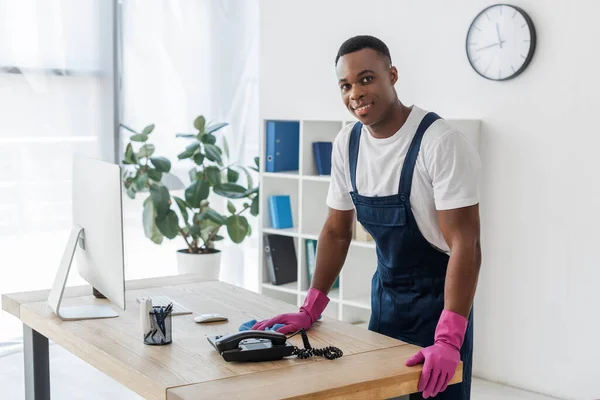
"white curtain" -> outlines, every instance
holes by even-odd
[[[50,288],[53,282],[71,226],[71,162],[74,152],[112,161],[115,157],[113,38],[114,2],[110,0],[0,0],[0,185],[0,293]],[[7,344],[21,336],[22,328],[18,319],[0,311],[0,355],[7,353]],[[71,274],[70,285],[83,283],[76,272]]]
[[[213,122],[229,122],[229,126],[219,131],[217,137],[225,135],[229,145],[232,161],[254,166],[253,160],[258,153],[258,0],[125,0],[123,4],[122,28],[123,32],[122,123],[137,130],[153,122],[156,127],[149,141],[156,146],[155,154],[167,157],[172,161],[172,171],[187,184],[190,164],[176,159],[188,143],[186,139],[175,137],[177,133],[192,133],[194,119],[201,114]],[[186,247],[181,237],[171,240],[165,239],[161,245],[156,245],[144,236],[141,219],[143,195],[134,200],[125,199],[125,242],[128,278],[176,274],[175,250]],[[227,239],[218,245],[222,250],[223,280],[255,290],[258,284],[258,267],[257,238],[255,234],[238,246]],[[225,212],[225,200],[211,197],[211,204]],[[248,214],[253,232],[257,232],[258,220]],[[121,148],[130,133],[123,129]]]

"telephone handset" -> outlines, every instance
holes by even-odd
[[[213,346],[223,357],[227,361],[268,361],[281,359],[294,353],[294,346],[288,342],[285,335],[275,331],[248,330],[226,335],[221,335],[208,337],[209,341]]]
[[[209,336],[207,339],[226,361],[267,361],[278,360],[288,356],[295,355],[299,358],[308,358],[314,355],[322,356],[331,360],[341,357],[344,353],[339,349],[332,346],[321,349],[315,349],[311,347],[305,329],[301,330],[291,335],[292,337],[297,333],[301,333],[305,349],[300,349],[287,341],[287,337],[283,334],[275,331],[248,330],[225,335]]]

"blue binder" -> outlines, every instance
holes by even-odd
[[[300,125],[298,121],[266,121],[266,159],[265,172],[299,171],[299,139]]]
[[[269,200],[270,212],[272,227],[277,229],[293,228],[293,223],[291,207],[291,203],[289,195],[275,195],[273,196],[269,196]]]
[[[318,175],[331,175],[331,168],[332,146],[332,142],[312,142],[313,149],[313,153],[316,167]]]

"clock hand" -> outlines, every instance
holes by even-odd
[[[490,48],[496,46],[500,45],[501,47],[501,43],[503,43],[506,41],[501,41],[503,42],[500,42],[488,45],[478,49],[475,50],[478,51]]]
[[[500,36],[499,27],[498,23],[496,23],[496,28],[498,39],[500,46],[501,49],[502,47],[502,45],[503,41],[502,41]]]

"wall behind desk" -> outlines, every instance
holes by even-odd
[[[600,36],[600,1],[571,1],[517,1],[531,16],[538,31],[538,47],[531,66],[519,78],[501,84],[480,78],[470,67],[464,51],[467,27],[478,12],[492,2],[480,1],[298,1],[262,0],[261,7],[260,113],[262,118],[302,118],[349,119],[341,102],[334,72],[334,58],[340,44],[351,35],[367,33],[378,36],[388,44],[400,73],[397,91],[405,104],[416,104],[448,118],[477,118],[483,120],[480,152],[483,163],[481,216],[484,258],[475,306],[475,375],[488,379],[565,398],[600,398],[597,361],[600,356],[598,308],[600,304],[597,220],[600,216],[599,149],[600,139],[594,119],[600,108],[600,53],[597,41]]]

